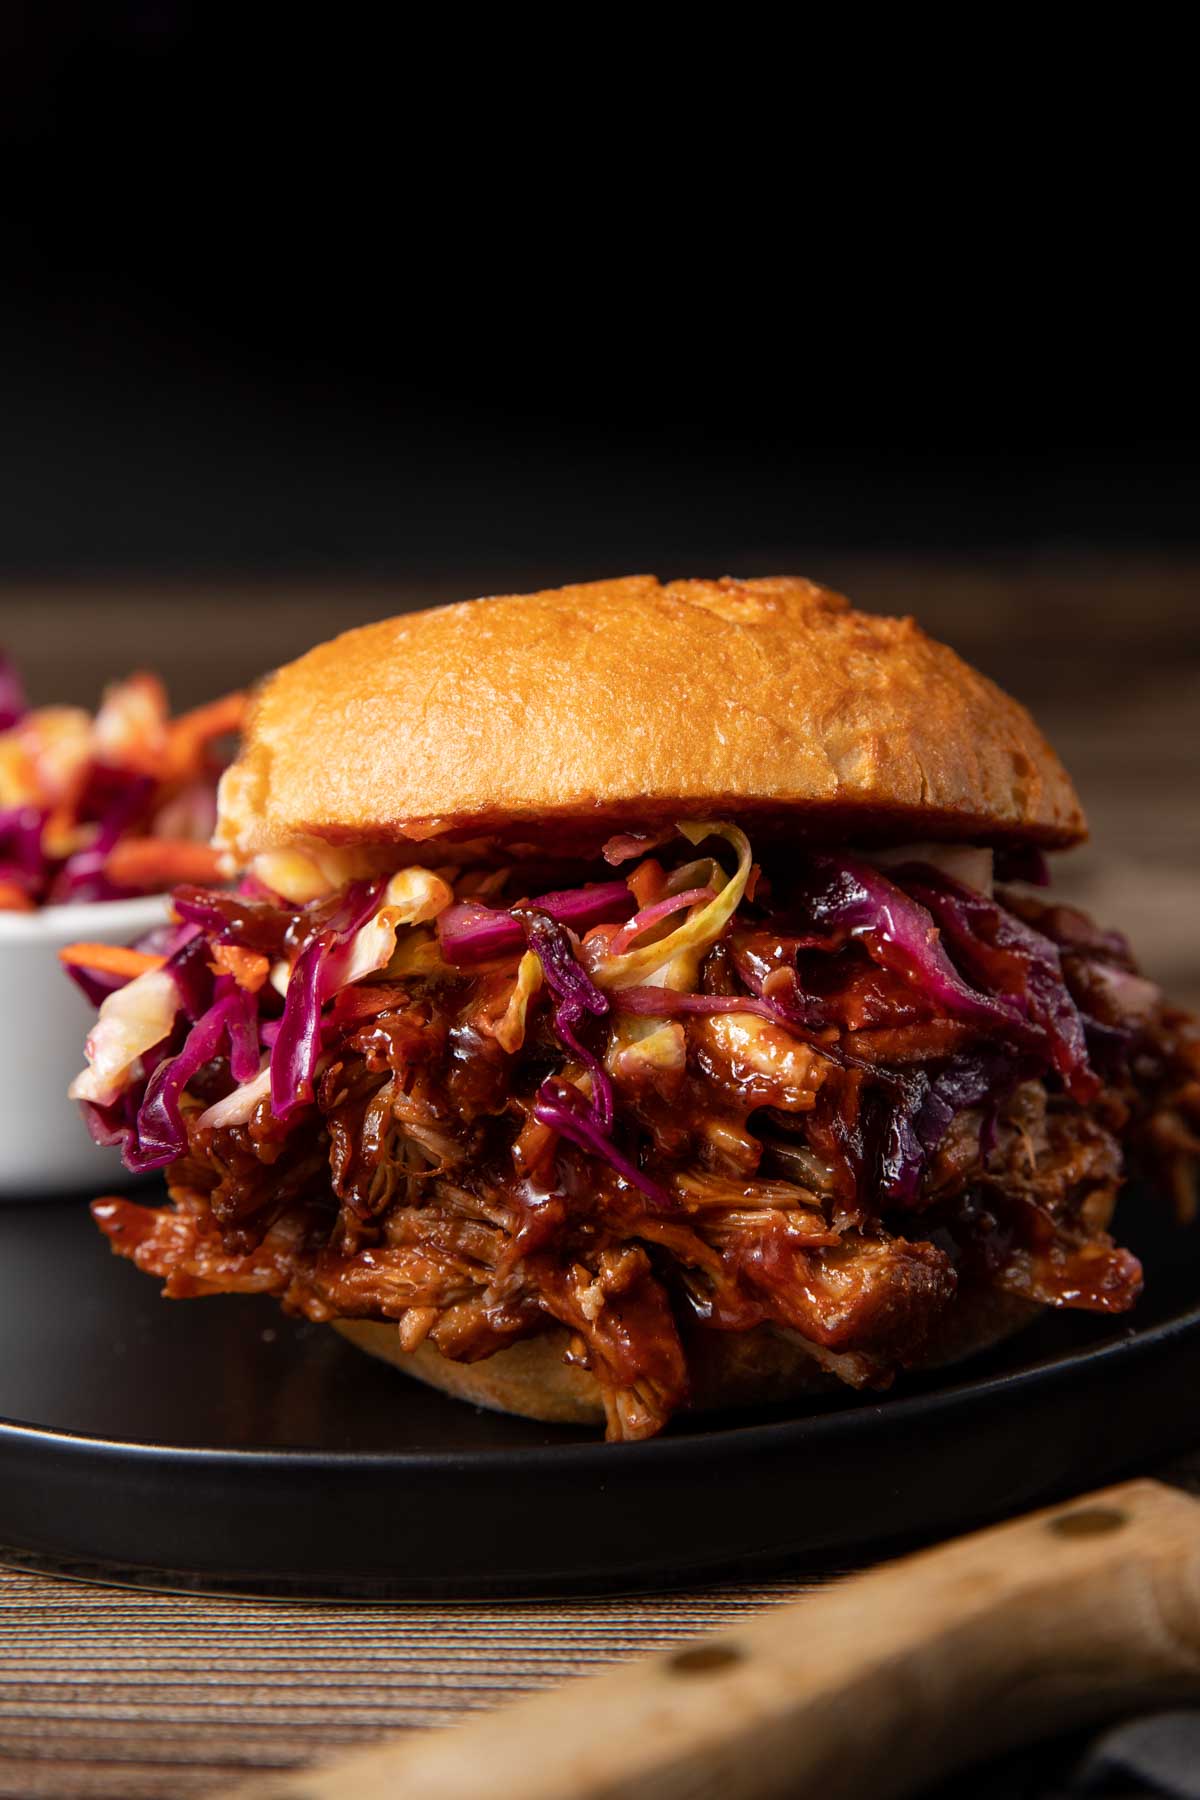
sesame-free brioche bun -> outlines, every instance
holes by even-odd
[[[452,1362],[427,1342],[409,1353],[402,1349],[396,1324],[369,1320],[334,1320],[334,1329],[357,1348],[454,1397],[483,1408],[557,1424],[604,1424],[605,1414],[599,1383],[590,1371],[564,1360],[570,1336],[562,1327],[517,1342],[478,1362]],[[700,1411],[780,1403],[840,1389],[840,1378],[823,1368],[797,1334],[763,1326],[741,1333],[694,1332],[687,1343],[691,1410]],[[1028,1301],[996,1290],[975,1290],[950,1307],[933,1331],[913,1369],[935,1369],[964,1359],[1000,1343],[1032,1322],[1044,1309]]]
[[[643,575],[525,595],[494,597],[401,616],[350,631],[311,651],[266,680],[251,711],[241,755],[222,779],[217,844],[243,863],[258,852],[316,844],[401,846],[439,837],[532,838],[594,850],[614,828],[722,813],[772,829],[845,838],[1024,840],[1052,848],[1079,841],[1087,830],[1071,781],[1025,709],[911,621],[855,612],[842,597],[797,578],[661,582]]]

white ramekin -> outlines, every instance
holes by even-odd
[[[131,1182],[117,1150],[98,1147],[89,1136],[75,1103],[67,1098],[66,1088],[84,1064],[83,1042],[97,1015],[58,961],[58,949],[76,941],[126,944],[168,919],[167,895],[120,901],[52,906],[33,913],[0,912],[0,1201],[119,1188]]]

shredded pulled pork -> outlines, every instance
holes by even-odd
[[[710,827],[689,827],[674,856],[655,847],[620,887],[605,868],[592,884],[541,894],[527,867],[405,872],[403,911],[396,878],[295,906],[255,885],[242,895],[181,889],[175,903],[190,933],[165,966],[181,992],[172,1034],[133,1061],[114,1103],[85,1105],[96,1136],[122,1144],[135,1166],[167,1166],[173,1205],[157,1209],[108,1198],[93,1209],[112,1245],[180,1297],[226,1292],[272,1293],[294,1314],[394,1320],[402,1343],[470,1362],[548,1328],[566,1330],[566,1354],[598,1378],[612,1439],[650,1436],[688,1401],[688,1346],[695,1333],[782,1329],[826,1371],[855,1386],[884,1386],[943,1334],[953,1310],[988,1288],[1043,1304],[1122,1312],[1142,1287],[1139,1263],[1107,1235],[1128,1151],[1161,1174],[1186,1214],[1200,1150],[1200,1038],[1135,970],[1126,944],[1066,908],[967,888],[929,864],[876,867],[837,852],[755,869],[742,833],[721,825],[738,858],[733,874]],[[258,986],[237,985],[251,958]]]

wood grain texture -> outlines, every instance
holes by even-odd
[[[708,1630],[729,1629],[765,1607],[805,1591],[798,1582],[682,1596],[588,1602],[384,1607],[293,1604],[147,1594],[86,1586],[0,1570],[0,1797],[16,1800],[165,1800],[202,1793],[238,1772],[295,1768],[322,1754],[369,1740],[383,1732],[436,1726],[651,1650],[669,1648]]]
[[[790,1580],[675,1595],[549,1603],[370,1606],[314,1605],[152,1594],[61,1581],[0,1568],[0,1800],[187,1800],[255,1772],[290,1770],[393,1732],[444,1726],[526,1695],[713,1632],[732,1632],[765,1610],[820,1590],[816,1582]],[[1200,1452],[1159,1473],[1200,1495]]]
[[[899,1800],[964,1765],[1070,1727],[1098,1723],[1125,1709],[1200,1700],[1200,1502],[1163,1484],[1138,1479],[873,1568],[689,1648],[658,1655],[474,1720],[454,1732],[403,1735],[291,1777],[261,1776],[222,1792],[219,1800],[455,1800],[478,1791],[500,1800],[778,1800],[818,1794],[825,1800]]]
[[[443,1724],[522,1693],[720,1628],[804,1591],[800,1582],[673,1597],[550,1605],[369,1607],[303,1606],[118,1592],[0,1571],[0,1800],[167,1800],[205,1793],[240,1771],[289,1768],[391,1730]],[[1093,841],[1062,864],[1061,887],[1105,921],[1129,929],[1146,967],[1182,1000],[1200,1006],[1200,936],[1196,928],[1200,856],[1200,562],[1030,560],[922,564],[831,556],[806,558],[802,570],[876,611],[910,613],[1029,705],[1073,774],[1092,823]],[[35,698],[92,701],[100,683],[141,663],[161,668],[181,706],[202,700],[348,626],[410,607],[465,597],[461,585],[447,580],[435,591],[378,584],[162,589],[0,589],[0,637],[28,670]],[[529,587],[569,579],[581,571],[546,567],[529,572]],[[1182,1471],[1200,1489],[1200,1455]]]

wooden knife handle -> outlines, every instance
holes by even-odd
[[[1151,1480],[1118,1486],[843,1580],[739,1628],[512,1705],[455,1729],[395,1737],[323,1767],[257,1779],[229,1791],[244,1800],[521,1800],[762,1800],[777,1796],[891,1800],[979,1758],[1060,1730],[1097,1721],[1128,1706],[1200,1696],[1200,1502]]]

